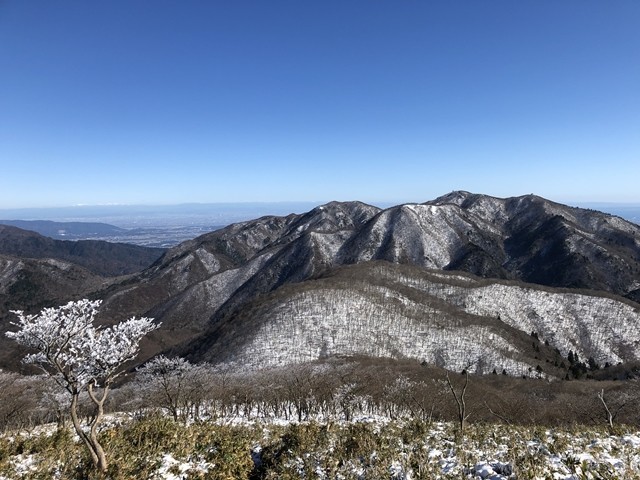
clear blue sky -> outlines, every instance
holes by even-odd
[[[371,203],[425,201],[458,188],[502,197],[533,193],[558,201],[640,202],[640,2],[636,0],[400,1],[383,0],[263,1],[116,0],[102,1],[0,0],[0,208],[94,204],[167,204],[193,202],[364,200]]]

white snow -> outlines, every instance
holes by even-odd
[[[191,478],[192,475],[204,474],[208,473],[212,465],[206,462],[202,461],[187,459],[189,460],[179,460],[173,457],[173,455],[169,453],[165,453],[162,457],[161,464],[153,478],[153,480],[183,480],[187,478]]]

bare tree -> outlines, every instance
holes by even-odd
[[[32,416],[37,414],[37,401],[41,388],[39,379],[24,377],[16,373],[0,371],[0,432],[6,428],[24,427],[30,420]]]
[[[148,362],[138,370],[139,379],[144,386],[157,396],[159,405],[169,411],[176,422],[181,419],[186,423],[191,415],[198,416],[200,406],[206,396],[204,378],[206,369],[203,365],[191,363],[187,360],[179,357],[171,358],[161,355]]]
[[[464,435],[464,428],[466,421],[470,415],[467,411],[465,396],[469,381],[469,376],[468,369],[464,369],[464,374],[465,378],[464,383],[459,393],[457,393],[452,383],[448,371],[446,375],[446,380],[457,406],[457,414],[459,425],[459,433],[462,438]]]
[[[300,365],[290,368],[282,378],[289,405],[293,408],[299,422],[304,420],[308,420],[312,410],[315,406],[314,387],[314,375],[313,368],[308,365]]]
[[[626,405],[631,398],[625,393],[613,398],[605,399],[605,390],[603,389],[596,395],[604,408],[606,421],[610,429],[613,429],[614,425],[614,421],[618,415]]]
[[[94,327],[93,322],[101,301],[91,301],[84,299],[54,308],[46,308],[36,315],[25,315],[23,311],[12,311],[19,317],[19,322],[13,324],[19,327],[19,331],[5,333],[21,345],[34,349],[37,353],[26,355],[23,362],[37,365],[54,379],[70,396],[69,412],[75,431],[89,450],[94,466],[104,472],[108,466],[104,450],[97,439],[98,427],[104,415],[104,405],[113,382],[122,372],[121,365],[137,356],[139,342],[144,335],[158,327],[150,318],[133,318],[107,328]],[[87,393],[94,407],[94,413],[88,424],[88,432],[84,429],[78,412],[80,396],[83,392]]]

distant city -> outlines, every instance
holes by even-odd
[[[0,209],[0,223],[13,225],[26,230],[31,230],[52,238],[65,240],[99,240],[134,244],[143,246],[168,248],[201,235],[224,227],[230,224],[270,215],[283,216],[307,212],[321,203],[309,202],[280,202],[278,203],[236,203],[190,204],[159,206],[136,206],[120,205],[84,206],[53,208]],[[634,204],[600,203],[582,203],[575,206],[597,210],[619,216],[640,225],[640,205]],[[387,207],[391,204],[375,204],[380,207]]]

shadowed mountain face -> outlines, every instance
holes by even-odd
[[[23,258],[51,258],[73,263],[85,268],[98,275],[107,276],[125,275],[138,272],[148,267],[164,253],[164,249],[142,247],[134,245],[91,240],[75,241],[67,241],[55,240],[41,235],[37,233],[6,225],[0,225],[0,254]]]
[[[637,294],[640,265],[640,228],[634,224],[610,215],[564,206],[533,196],[505,199],[500,199],[463,192],[456,192],[421,205],[405,205],[384,210],[343,246],[342,257],[345,263],[355,263],[373,259],[382,259],[394,262],[448,270],[460,270],[486,277],[514,279],[551,286],[604,290],[632,298]]]
[[[503,200],[459,191],[436,200],[432,204],[445,208],[449,205],[456,207],[475,220],[478,226],[494,224],[500,233],[499,242],[503,253],[495,256],[501,260],[507,277],[551,286],[585,288],[608,291],[632,298],[637,298],[640,274],[640,227],[621,218],[594,211],[569,207],[548,201],[534,195]],[[460,269],[453,262],[445,268]],[[472,269],[462,268],[473,273],[483,274]]]
[[[401,205],[384,210],[357,202],[332,203],[318,207],[305,214],[262,218],[233,225],[180,244],[146,270],[101,292],[104,320],[145,314],[163,323],[143,348],[146,356],[169,349],[192,357],[251,365],[274,365],[326,355],[358,354],[414,357],[454,369],[469,361],[520,372],[531,368],[536,355],[526,351],[527,335],[535,329],[564,354],[568,349],[608,362],[639,359],[640,340],[631,335],[637,322],[637,304],[628,304],[619,297],[602,299],[601,291],[637,300],[640,296],[640,226],[603,213],[564,206],[533,196],[502,199],[465,192],[455,192],[423,204]],[[504,281],[530,282],[545,286],[585,289],[574,295]],[[492,281],[455,274],[439,280],[432,276],[445,271],[463,271]],[[440,342],[458,342],[457,355],[445,356],[448,345]],[[615,346],[602,346],[607,334],[620,339]],[[622,326],[613,333],[599,328],[611,322]],[[265,342],[267,337],[291,340],[292,344]],[[494,348],[494,355],[481,358],[477,352]],[[512,309],[511,303],[531,308]],[[458,282],[454,294],[448,284]]]
[[[10,314],[10,310],[22,310],[30,312],[36,312],[46,307],[59,305],[91,295],[103,289],[114,280],[102,277],[72,263],[54,259],[44,259],[22,258],[0,255],[0,366],[4,367],[18,368],[21,355],[16,354],[17,345],[3,334],[11,328],[10,322],[17,321],[16,317]]]

